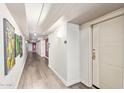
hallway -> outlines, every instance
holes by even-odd
[[[52,71],[52,70],[48,68],[48,61],[46,59],[42,58],[37,54],[35,53],[29,52],[26,64],[25,65],[21,78],[18,86],[19,89],[85,89],[89,88],[85,86],[81,83],[79,83],[69,87],[66,87],[60,80]]]
[[[0,89],[90,89],[94,88],[105,89],[124,89],[124,41],[124,3],[32,3],[28,3],[4,3],[0,4],[0,39]]]

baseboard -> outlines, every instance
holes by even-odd
[[[66,82],[66,86],[70,86],[80,82],[80,80],[73,80],[75,81],[70,81]]]
[[[27,60],[27,56],[23,65],[20,73],[21,73],[17,82],[16,86],[15,87],[16,90],[18,88],[18,84],[19,84],[26,61]],[[28,55],[27,55],[28,56]]]
[[[50,59],[46,56],[40,56],[46,58],[46,59]]]
[[[87,86],[90,87],[92,87],[92,85],[91,85],[87,82],[83,80],[81,80],[81,84],[82,83]]]
[[[64,84],[65,85],[67,85],[67,82],[55,71],[49,64],[48,66],[58,77]]]
[[[67,87],[80,82],[80,80],[68,81],[64,80],[53,68],[49,65],[48,66],[58,77],[64,84],[66,87],[67,85]]]

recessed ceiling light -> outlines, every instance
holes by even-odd
[[[36,36],[36,33],[34,33],[34,36]]]

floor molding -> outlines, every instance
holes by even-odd
[[[27,60],[28,54],[27,57],[26,56],[25,61],[20,72],[21,72],[21,73],[18,80],[16,85],[15,88],[16,89],[17,89],[22,75],[24,67],[25,67],[25,64]]]
[[[67,86],[67,82],[54,70],[49,64],[48,66],[58,77],[64,84],[65,85]]]
[[[80,80],[68,81],[64,80],[53,68],[49,65],[48,66],[59,78],[64,84],[64,85],[68,87],[80,82]]]

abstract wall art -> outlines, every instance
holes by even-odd
[[[16,34],[15,35],[15,57],[17,57],[20,53],[20,36]]]
[[[20,57],[24,56],[23,55],[23,43],[22,36],[20,36]]]
[[[20,36],[16,34],[15,35],[15,56],[16,58],[19,54],[21,58],[23,55],[23,51],[22,44],[23,46],[22,40],[22,36]]]
[[[12,25],[8,20],[4,18],[3,21],[3,26],[4,40],[4,60],[5,70],[5,74],[6,76],[13,67],[15,63],[15,50],[14,52],[15,48],[15,36],[14,35],[15,29]]]

